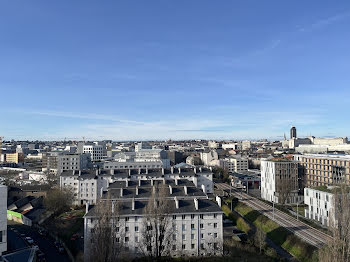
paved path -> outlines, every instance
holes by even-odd
[[[275,208],[273,213],[273,208],[269,205],[245,193],[238,191],[234,188],[227,184],[223,183],[215,183],[215,186],[219,189],[231,194],[239,199],[241,202],[258,211],[274,221],[283,227],[284,227],[302,239],[306,242],[318,248],[319,248],[326,244],[331,240],[331,236],[328,235],[310,226],[279,210]]]

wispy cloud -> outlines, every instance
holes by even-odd
[[[350,11],[345,12],[341,13],[335,15],[324,18],[317,21],[306,26],[299,28],[298,32],[308,32],[328,26],[345,19],[349,17],[350,17]]]

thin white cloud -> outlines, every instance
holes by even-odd
[[[325,27],[340,21],[349,17],[350,17],[350,12],[348,11],[346,12],[341,13],[325,18],[321,19],[311,24],[304,27],[299,28],[298,32],[308,32]]]

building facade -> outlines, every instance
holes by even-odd
[[[317,154],[306,154],[304,155],[294,155],[295,160],[299,161],[303,173],[305,186],[308,187],[325,186],[329,186],[336,185],[342,183],[350,184],[350,156],[346,155]]]
[[[59,155],[57,158],[57,163],[58,173],[61,173],[62,171],[71,170],[83,170],[89,168],[91,163],[91,158],[90,154],[86,154],[70,153],[71,154],[67,154]]]
[[[7,251],[7,186],[1,185],[0,186],[0,256],[3,252]]]
[[[280,159],[275,159],[271,160],[261,160],[261,197],[268,201],[282,204],[287,203],[296,203],[302,200],[303,196],[299,194],[299,182],[298,163],[295,161]]]

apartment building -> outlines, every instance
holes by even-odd
[[[218,153],[214,150],[212,150],[208,152],[200,152],[200,157],[202,161],[205,166],[215,166],[217,162],[218,158],[219,160]]]
[[[105,148],[103,145],[93,144],[87,144],[79,143],[78,146],[78,153],[83,154],[89,154],[91,158],[91,161],[95,162],[96,161],[100,161],[104,158],[104,154]]]
[[[305,217],[315,220],[319,222],[325,226],[334,225],[335,220],[334,211],[334,195],[331,190],[326,187],[324,188],[319,187],[317,188],[304,188],[304,203],[308,206],[305,210]]]
[[[294,160],[299,161],[302,173],[304,177],[304,182],[306,187],[327,186],[338,185],[336,184],[343,183],[350,184],[350,156],[346,155],[319,154],[318,154],[307,154],[303,155],[294,155]]]
[[[91,158],[90,154],[85,153],[87,154],[69,153],[71,154],[67,154],[59,155],[57,158],[57,163],[58,173],[61,173],[62,171],[71,170],[81,170],[89,168],[91,163]]]
[[[75,203],[77,205],[88,204],[95,204],[100,197],[102,192],[106,191],[109,185],[117,181],[126,181],[124,180],[132,181],[145,180],[160,179],[160,178],[177,180],[180,179],[184,179],[192,183],[199,189],[207,194],[214,192],[213,178],[213,174],[210,169],[200,168],[172,168],[168,169],[135,169],[85,170],[70,170],[62,171],[60,178],[60,188],[70,188],[74,191]]]
[[[7,251],[7,186],[1,185],[0,186],[0,256],[3,252]]]
[[[43,153],[42,158],[42,171],[49,171],[50,173],[57,174],[58,170],[58,156],[64,153],[65,152],[59,151],[53,151],[55,152],[51,152]]]
[[[220,160],[220,166],[225,169],[226,169],[231,173],[239,173],[243,172],[248,171],[248,159],[246,158],[227,158],[223,160]]]
[[[296,203],[302,200],[303,196],[299,194],[299,187],[298,162],[290,160],[282,159],[275,159],[271,160],[261,160],[261,197],[268,201],[282,204],[283,203]]]
[[[142,256],[142,233],[144,230],[146,210],[145,209],[152,194],[157,186],[163,185],[167,191],[167,193],[163,200],[170,211],[167,214],[171,228],[171,234],[172,242],[170,248],[170,254],[173,256],[186,256],[217,255],[222,254],[223,240],[223,213],[221,209],[221,199],[217,197],[217,203],[209,200],[204,192],[200,190],[192,183],[184,179],[167,179],[161,178],[153,180],[123,181],[116,182],[110,185],[107,192],[102,197],[111,204],[116,203],[123,207],[117,211],[115,222],[114,220],[117,240],[122,243],[131,256]],[[94,229],[95,224],[99,217],[94,206],[87,213],[84,217],[84,256],[86,260],[89,256],[90,246],[93,242],[91,233]],[[119,228],[124,228],[121,234]]]

